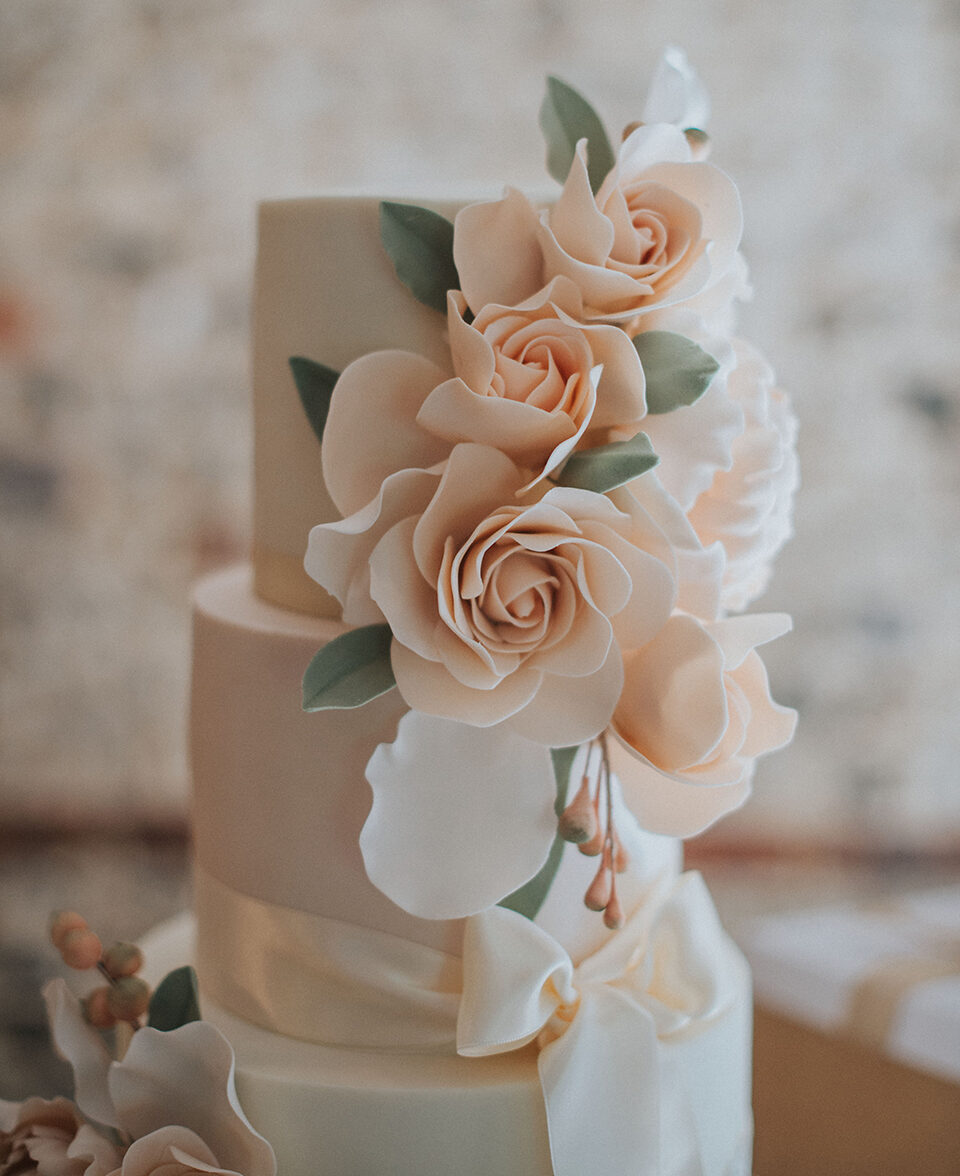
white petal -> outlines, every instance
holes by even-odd
[[[705,130],[710,116],[710,102],[708,93],[698,75],[691,67],[683,50],[675,46],[668,46],[664,51],[656,69],[642,112],[643,123],[670,123],[681,128],[691,127]]]
[[[47,984],[43,991],[53,1041],[57,1051],[73,1068],[75,1102],[84,1114],[106,1126],[117,1127],[119,1122],[108,1086],[108,1074],[112,1059],[98,1031],[85,1020],[79,1003],[61,978]]]
[[[344,517],[360,510],[376,497],[383,481],[390,475],[406,468],[427,468],[447,458],[449,445],[416,425],[416,414],[430,391],[450,374],[422,357],[409,352],[390,350],[371,353],[349,364],[336,382],[325,428],[321,453],[324,481],[335,504]]]
[[[234,1079],[234,1053],[227,1039],[208,1022],[195,1021],[167,1033],[144,1027],[136,1032],[124,1060],[112,1065],[109,1076],[110,1090],[122,1128],[136,1139],[171,1124],[185,1127],[205,1141],[221,1165],[244,1176],[276,1176],[276,1161],[270,1144],[251,1127],[238,1102]]]
[[[452,919],[475,913],[492,905],[533,877],[545,862],[554,838],[557,823],[553,809],[555,786],[549,751],[503,729],[485,730],[411,711],[401,719],[394,744],[380,744],[367,766],[367,778],[374,792],[373,807],[359,839],[369,879],[401,908],[418,917]]]

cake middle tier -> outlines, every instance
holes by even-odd
[[[383,895],[367,878],[358,841],[373,799],[364,768],[378,743],[392,741],[406,706],[396,689],[359,709],[303,713],[300,703],[302,674],[316,650],[345,630],[340,622],[304,616],[269,605],[253,594],[250,568],[238,567],[204,578],[195,591],[191,729],[194,834],[198,879],[211,878],[238,912],[246,900],[312,919],[321,929],[325,920],[388,935],[459,958],[463,920],[424,920],[408,914]],[[537,921],[577,959],[596,950],[609,935],[599,915],[586,909],[582,900],[598,865],[569,846]],[[679,872],[680,854],[676,841],[640,832],[625,812],[617,824],[632,863],[618,884],[624,909],[631,910],[657,879]],[[199,902],[200,944],[219,942],[223,961],[218,992],[233,961],[246,969],[242,913],[226,920],[220,902]],[[269,924],[269,912],[257,915]]]

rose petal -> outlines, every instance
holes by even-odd
[[[708,627],[710,634],[722,649],[724,656],[724,666],[727,671],[735,670],[755,647],[773,640],[791,631],[793,619],[786,613],[764,613],[738,616],[712,622]]]
[[[631,753],[617,737],[608,743],[612,769],[620,781],[625,802],[634,814],[641,827],[650,832],[675,837],[693,837],[743,804],[750,794],[750,775],[745,774],[733,784],[711,787],[694,784],[663,774]]]
[[[123,1165],[123,1176],[158,1176],[171,1170],[178,1163],[193,1170],[216,1174],[225,1170],[218,1166],[217,1158],[203,1140],[192,1131],[182,1126],[166,1126],[134,1141],[125,1155]]]
[[[542,674],[533,668],[523,667],[501,679],[490,689],[477,689],[464,685],[443,665],[422,657],[396,640],[392,644],[391,660],[398,687],[405,702],[414,709],[428,715],[456,720],[478,727],[488,727],[501,722],[525,706],[538,691]]]
[[[459,918],[487,908],[534,876],[546,860],[557,828],[553,805],[555,787],[549,751],[502,728],[489,731],[412,712],[401,718],[395,743],[380,745],[368,764],[367,776],[374,793],[373,807],[361,834],[360,845],[369,877],[387,896],[410,913],[423,918]]]
[[[195,1021],[167,1033],[144,1027],[136,1032],[124,1060],[110,1066],[109,1087],[121,1127],[136,1139],[175,1124],[198,1134],[225,1168],[249,1176],[276,1176],[276,1161],[270,1144],[251,1127],[237,1100],[234,1077],[234,1052],[225,1037],[208,1022]]]
[[[425,658],[436,661],[437,655],[433,635],[438,616],[438,606],[436,582],[428,583],[417,566],[414,556],[415,535],[419,520],[411,516],[394,525],[380,540],[369,558],[370,591],[372,598],[383,612],[394,635],[401,643]]]
[[[762,660],[755,652],[750,652],[735,673],[734,678],[751,705],[751,720],[741,752],[744,757],[756,757],[778,749],[789,743],[794,735],[797,719],[796,711],[776,703],[770,696],[768,676]]]
[[[454,258],[464,296],[473,311],[477,312],[489,302],[515,306],[538,291],[542,285],[542,261],[538,240],[538,217],[535,209],[521,192],[508,187],[502,200],[468,205],[457,214],[454,225]]]
[[[615,732],[640,755],[664,771],[678,771],[707,760],[722,738],[729,722],[723,677],[723,652],[699,622],[682,614],[672,617],[651,642],[625,656],[625,686],[614,720]]]
[[[417,412],[431,390],[450,374],[422,357],[409,352],[390,350],[371,353],[349,364],[336,382],[324,433],[321,455],[324,480],[333,502],[345,517],[360,510],[376,497],[385,478],[407,468],[426,469],[447,458],[449,445],[416,425]]]
[[[578,258],[589,265],[603,266],[614,242],[614,228],[610,221],[601,211],[591,189],[586,160],[586,140],[580,140],[577,145],[574,159],[560,195],[544,223],[549,223],[550,229],[560,248],[568,252],[575,250]]]
[[[528,705],[511,716],[503,726],[533,741],[552,747],[570,746],[595,737],[606,727],[610,720],[623,686],[623,662],[619,647],[613,645],[601,669],[589,676],[573,678],[545,673],[539,689]]]
[[[471,444],[456,445],[450,454],[438,489],[433,499],[421,516],[414,535],[414,552],[418,566],[428,583],[435,584],[441,567],[447,537],[453,537],[458,547],[467,538],[478,523],[497,508],[511,502],[523,479],[515,464],[505,455],[490,447]]]
[[[376,498],[359,511],[341,521],[319,525],[310,531],[304,565],[306,572],[341,602],[344,622],[351,625],[363,625],[383,622],[383,613],[371,598],[370,579],[370,557],[381,537],[399,521],[423,510],[439,483],[440,474],[409,468],[392,474],[384,481]]]

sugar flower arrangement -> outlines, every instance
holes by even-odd
[[[539,204],[517,190],[463,208],[452,223],[426,208],[388,202],[381,206],[382,241],[410,294],[446,316],[450,362],[441,367],[413,353],[392,349],[363,356],[338,373],[309,358],[290,360],[303,405],[320,438],[324,479],[343,520],[314,527],[305,558],[306,571],[340,601],[350,631],[318,652],[303,678],[305,709],[356,707],[396,687],[408,707],[392,744],[379,746],[366,769],[375,799],[360,842],[369,876],[396,903],[422,918],[466,917],[501,902],[533,918],[568,840],[600,861],[586,900],[615,929],[623,920],[615,884],[626,857],[615,826],[615,783],[643,829],[683,837],[697,833],[747,799],[757,757],[790,741],[796,715],[772,701],[758,647],[790,629],[788,616],[743,612],[766,587],[773,559],[788,536],[797,477],[793,415],[767,364],[749,344],[730,336],[736,301],[747,292],[739,196],[729,176],[707,161],[707,98],[680,52],[668,52],[643,109],[615,153],[597,115],[579,93],[551,78],[541,112],[549,172],[563,186],[553,203]]]
[[[97,971],[105,982],[79,1001],[60,978],[43,989],[54,1045],[74,1069],[74,1099],[30,1097],[17,1103],[0,1100],[0,1172],[5,1176],[248,1176],[277,1176],[272,1146],[250,1126],[236,1098],[233,1049],[217,1028],[201,1020],[195,975],[189,966],[173,970],[153,990],[139,974],[144,957],[137,945],[119,941],[106,949],[78,912],[60,911],[51,919],[51,938],[66,964],[80,971]]]

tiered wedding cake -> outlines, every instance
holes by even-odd
[[[253,1126],[274,1144],[281,1176],[740,1176],[750,1170],[750,983],[743,960],[721,930],[700,876],[681,873],[679,843],[746,799],[756,758],[791,737],[794,715],[772,703],[756,647],[786,631],[785,617],[740,613],[759,593],[788,528],[795,474],[791,414],[762,359],[730,335],[733,302],[745,289],[738,194],[724,173],[705,161],[705,96],[676,52],[664,61],[643,115],[615,155],[595,114],[578,94],[552,79],[541,116],[559,194],[536,204],[512,188],[500,199],[389,202],[351,195],[266,203],[260,212],[254,334],[255,538],[252,565],[209,577],[196,590],[191,734],[196,854],[196,957],[205,1014],[234,1045],[238,1096]],[[177,930],[151,943],[155,963],[182,962],[191,949]]]

